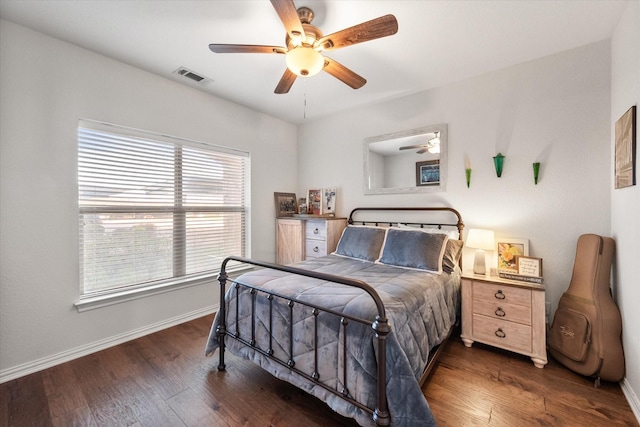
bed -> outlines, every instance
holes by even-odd
[[[324,401],[336,412],[354,419],[362,426],[387,426],[436,425],[421,389],[441,349],[457,323],[460,310],[460,283],[463,221],[457,210],[446,207],[422,208],[357,208],[353,210],[335,252],[324,257],[306,260],[290,267],[238,257],[229,257],[223,261],[219,276],[221,301],[204,352],[210,357],[218,350],[220,371],[225,369],[225,350],[251,360],[275,376],[294,385]],[[246,264],[254,268],[233,280],[229,278],[228,265]]]

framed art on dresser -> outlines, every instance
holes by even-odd
[[[274,192],[274,200],[276,212],[276,217],[287,217],[292,216],[297,213],[297,201],[295,193],[288,193]]]
[[[307,201],[308,213],[314,215],[322,215],[322,189],[316,188],[318,189],[309,189],[307,195]]]
[[[335,214],[336,206],[337,189],[334,187],[327,188],[322,188],[322,201],[321,214],[325,215],[330,214]]]

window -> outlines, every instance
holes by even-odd
[[[216,274],[222,260],[229,255],[247,256],[247,223],[249,200],[249,155],[245,152],[81,119],[78,130],[78,181],[81,295],[86,298],[134,289],[186,283]]]

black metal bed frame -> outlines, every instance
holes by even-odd
[[[223,261],[218,278],[220,285],[220,322],[216,331],[220,346],[218,370],[226,370],[224,355],[226,336],[234,339],[328,391],[367,412],[371,415],[377,426],[389,426],[391,421],[387,405],[386,384],[386,354],[387,337],[391,330],[381,298],[371,286],[362,281],[334,275],[240,257],[230,256]],[[228,331],[227,326],[226,287],[228,279],[227,264],[231,261],[266,268],[358,288],[367,293],[375,303],[377,311],[375,319],[364,319],[271,291],[232,279],[232,284],[236,294],[236,315],[238,317],[240,294],[248,294],[251,299],[251,332],[249,337],[241,336],[238,320],[235,331]],[[353,398],[346,387],[347,383],[347,329],[349,322],[356,322],[371,328],[376,337],[377,345],[377,404],[375,408],[371,408]],[[343,360],[342,380],[343,388],[338,390],[320,381],[318,370],[318,317],[321,312],[328,313],[340,319],[343,340],[342,344]],[[302,306],[311,311],[314,321],[314,370],[310,373],[296,368],[293,356],[293,346],[294,340],[293,311],[295,306]],[[368,224],[396,226],[398,222],[368,220],[355,222],[354,217],[357,211],[410,211],[423,212],[436,211],[440,212],[449,211],[457,217],[457,222],[453,223],[440,222],[436,223],[410,222],[401,224],[412,226],[441,228],[445,226],[457,227],[461,239],[464,226],[459,212],[452,208],[442,207],[414,208],[410,207],[390,208],[353,208],[348,219],[349,224]],[[273,345],[273,305],[276,298],[285,301],[289,309],[289,318],[288,333],[289,337],[288,360],[284,360],[274,356]],[[258,346],[256,342],[256,298],[261,294],[265,295],[269,303],[269,344],[267,349]],[[432,354],[420,380],[421,385],[426,379],[443,345],[441,344]]]

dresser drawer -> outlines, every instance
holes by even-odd
[[[473,336],[479,341],[513,351],[518,352],[531,353],[532,349],[532,338],[530,326],[493,318],[477,314],[473,314]]]
[[[317,240],[307,239],[305,246],[305,253],[306,259],[319,257],[327,255],[326,241],[321,240]]]
[[[327,232],[326,225],[326,221],[313,221],[311,220],[306,222],[305,227],[305,234],[307,239],[315,239],[326,240]]]

